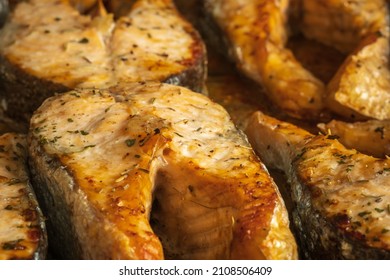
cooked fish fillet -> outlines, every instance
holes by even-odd
[[[77,87],[93,87],[104,88],[121,82],[153,80],[157,80],[185,86],[197,91],[202,91],[206,74],[205,63],[205,48],[197,31],[185,20],[180,16],[171,0],[137,0],[126,15],[115,19],[113,14],[106,13],[101,6],[97,15],[82,14],[66,0],[59,1],[51,0],[31,0],[17,5],[0,34],[0,83],[4,84],[5,94],[2,98],[2,105],[7,113],[15,117],[25,114],[27,119],[43,100],[57,92],[65,91]]]
[[[328,94],[326,101],[328,107],[337,113],[350,119],[362,119],[373,118],[381,120],[390,119],[390,77],[389,58],[390,52],[389,37],[378,34],[372,34],[363,40],[357,50],[348,57],[328,85]]]
[[[42,259],[46,258],[47,242],[44,220],[33,190],[30,184],[27,169],[27,155],[26,140],[24,135],[11,133],[7,133],[0,136],[0,259],[4,260],[17,259]]]
[[[377,32],[388,35],[389,31],[389,22],[388,5],[385,0],[354,0],[350,1],[338,0],[301,0],[302,4],[302,10],[301,15],[302,19],[301,28],[306,37],[317,40],[324,44],[331,46],[347,54],[352,52],[359,45],[360,41],[369,34],[373,34]]]
[[[252,117],[251,121],[246,130],[251,143],[267,166],[273,167],[283,170],[288,177],[291,187],[291,197],[295,204],[292,215],[295,227],[297,228],[302,252],[306,258],[317,259],[390,259],[390,195],[386,192],[389,185],[390,160],[374,158],[346,148],[330,135],[313,135],[297,127],[257,112]]]
[[[324,123],[317,125],[323,133],[329,133],[338,137],[339,141],[348,148],[353,148],[363,153],[377,157],[383,158],[388,155],[390,155],[390,121],[385,121],[371,120],[363,122],[357,122],[351,123],[335,120],[333,120],[325,124]]]
[[[289,0],[205,0],[205,9],[221,31],[227,42],[232,57],[241,71],[264,87],[270,99],[279,107],[287,113],[295,117],[306,119],[318,118],[323,108],[323,100],[325,89],[323,83],[315,77],[298,62],[290,50],[286,49],[287,33],[287,27],[289,4]]]
[[[223,108],[202,95],[177,86],[155,83],[135,83],[103,90],[89,89],[78,89],[48,99],[33,115],[29,135],[30,164],[35,184],[41,187],[39,192],[45,202],[53,247],[65,258],[102,259],[160,259],[164,258],[185,259],[297,259],[296,244],[289,228],[288,215],[277,187],[262,164],[255,155],[246,139],[236,128]]]
[[[389,7],[385,0],[356,0],[352,1],[332,0],[321,0],[317,1],[303,0],[302,23],[302,31],[308,37],[332,46],[349,55],[329,84],[327,90],[326,106],[335,112],[345,117],[356,119],[376,118],[381,120],[390,118],[389,101],[390,78],[389,61]]]

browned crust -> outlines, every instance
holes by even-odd
[[[304,259],[364,259],[368,260],[383,259],[390,259],[390,251],[385,249],[375,248],[367,246],[364,239],[355,232],[347,232],[345,226],[345,220],[341,216],[333,217],[326,216],[312,204],[315,190],[301,182],[303,181],[294,175],[291,184],[294,192],[301,193],[299,197],[293,197],[294,203],[294,208],[292,214],[293,223],[299,232],[297,236],[299,246]]]
[[[192,55],[191,59],[182,61],[179,63],[187,67],[186,70],[180,73],[174,74],[164,80],[163,82],[170,84],[182,86],[188,88],[193,91],[201,93],[206,93],[206,87],[205,83],[207,76],[207,53],[206,48],[200,35],[196,30],[189,26],[185,28],[187,33],[195,40],[191,46],[191,51]]]
[[[376,246],[370,246],[368,240],[365,235],[357,231],[353,225],[351,219],[348,215],[341,213],[335,215],[331,215],[322,208],[318,206],[318,202],[324,199],[324,192],[310,182],[310,172],[304,171],[300,165],[306,160],[300,155],[293,164],[293,170],[298,170],[298,172],[291,172],[290,178],[293,178],[291,183],[294,189],[292,196],[296,206],[294,210],[294,220],[295,224],[300,231],[301,247],[306,258],[317,259],[390,259],[390,251],[387,244],[383,244]],[[311,150],[318,154],[320,153],[323,147],[332,147],[336,152],[341,145],[337,140],[327,138],[326,136],[319,135],[312,137],[301,152],[305,153]],[[347,175],[343,178],[339,178],[338,181],[348,180]],[[326,202],[330,204],[333,202]]]

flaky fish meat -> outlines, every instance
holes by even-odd
[[[326,106],[338,114],[351,119],[364,119],[373,118],[382,120],[390,118],[390,80],[389,57],[390,53],[389,38],[389,6],[385,0],[356,0],[352,1],[332,0],[321,0],[317,1],[302,0],[302,32],[309,38],[317,40],[324,44],[334,47],[348,55],[345,61],[327,87]]]
[[[34,179],[46,207],[51,244],[62,258],[104,259],[297,259],[297,250],[295,240],[289,228],[288,214],[277,187],[243,135],[237,130],[224,109],[203,95],[178,86],[150,82],[129,84],[105,89],[78,89],[49,98],[33,115],[29,135],[30,164]]]

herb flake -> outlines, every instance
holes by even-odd
[[[364,217],[371,214],[371,212],[369,211],[365,211],[358,213],[359,218],[360,217]]]
[[[13,240],[15,241],[4,242],[2,245],[2,249],[5,250],[24,250],[25,248],[25,246],[18,244],[24,239]]]
[[[81,44],[85,44],[89,43],[89,39],[84,37],[83,39],[82,37],[82,39],[77,42]]]
[[[8,205],[3,209],[8,210],[13,210],[14,209],[12,205]]]
[[[135,144],[136,140],[137,139],[127,139],[125,142],[128,147],[131,147]]]
[[[337,135],[329,135],[325,138],[332,140],[335,140],[341,138]]]

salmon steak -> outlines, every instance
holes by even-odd
[[[5,25],[0,32],[0,82],[4,88],[1,103],[3,110],[11,117],[28,121],[33,111],[38,108],[45,99],[57,92],[63,92],[78,87],[91,87],[104,88],[118,83],[127,82],[155,80],[184,86],[198,92],[203,92],[206,73],[206,50],[198,32],[179,14],[172,0],[138,0],[119,13],[117,5],[112,8],[118,15],[111,13],[98,1],[42,0],[29,0],[17,4]],[[88,9],[80,2],[97,2]]]
[[[287,210],[277,187],[264,166],[255,154],[244,136],[234,125],[225,109],[205,96],[182,87],[154,82],[139,82],[102,89],[78,89],[48,98],[32,117],[29,135],[29,154],[33,180],[39,189],[40,198],[47,211],[50,244],[61,258],[72,259],[297,259],[297,249],[294,237],[290,230]]]
[[[292,219],[296,229],[301,251],[304,258],[313,259],[390,259],[390,196],[387,192],[387,188],[390,184],[390,160],[377,158],[360,153],[355,150],[345,148],[334,135],[314,135],[292,124],[275,119],[258,111],[252,115],[246,130],[250,142],[261,158],[268,167],[282,170],[287,176],[290,186],[291,199],[293,203]]]

